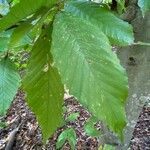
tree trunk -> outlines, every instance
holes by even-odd
[[[126,107],[127,117],[127,125],[124,131],[125,137],[125,143],[121,146],[117,148],[120,150],[127,150],[129,146],[131,138],[132,138],[133,131],[142,108],[146,101],[150,101],[150,47],[148,46],[142,46],[135,45],[131,46],[125,47],[119,49],[118,52],[118,56],[120,59],[122,65],[126,68],[129,80],[129,94]],[[147,13],[143,19],[140,9],[137,5],[137,1],[135,0],[130,0],[126,15],[124,16],[126,20],[130,22],[133,26],[135,37],[135,42],[139,41],[148,42],[150,43],[150,12]],[[130,15],[132,14],[133,16]]]

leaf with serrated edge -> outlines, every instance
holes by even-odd
[[[65,130],[58,136],[58,138],[56,144],[56,148],[59,149],[64,145],[66,140],[68,140],[68,141],[70,145],[72,150],[76,149],[75,148],[76,142],[76,134],[73,128],[69,128]]]
[[[35,0],[20,0],[20,2],[19,2],[11,8],[8,14],[3,17],[0,21],[0,32],[6,29],[20,21],[25,18],[31,15],[41,8],[42,7],[52,6],[58,1],[56,0],[36,0],[36,3]]]
[[[130,25],[126,22],[118,18],[112,13],[110,11],[103,7],[98,4],[90,2],[72,1],[65,4],[65,11],[70,13],[73,15],[83,19],[83,20],[87,20],[87,21],[95,26],[96,26],[103,32],[107,35],[111,43],[115,45],[125,45],[132,44],[134,40],[132,26]]]
[[[14,64],[7,58],[3,58],[0,62],[0,115],[4,115],[9,107],[10,107],[10,105],[15,95],[16,94],[20,84],[20,77],[16,69]]]
[[[46,142],[46,141],[54,132],[63,122],[62,115],[63,94],[64,94],[63,86],[61,83],[59,75],[57,69],[53,66],[52,57],[49,51],[51,44],[50,46],[50,41],[48,37],[44,35],[43,34],[36,42],[32,50],[27,70],[27,75],[24,80],[23,84],[24,88],[27,93],[27,102],[35,114],[37,118],[39,124],[42,130],[43,136],[43,141]]]
[[[75,17],[70,14],[64,12],[57,15],[54,22],[54,26],[52,38],[53,38],[52,45],[52,53],[54,57],[55,63],[59,70],[62,78],[63,82],[70,91],[70,94],[74,95],[79,101],[83,106],[87,107],[90,112],[99,119],[105,121],[113,131],[117,132],[121,136],[122,131],[125,125],[125,114],[124,105],[128,92],[128,86],[127,77],[125,71],[120,64],[116,54],[111,51],[111,47],[107,38],[104,33],[100,31],[94,26],[88,22],[84,20]]]

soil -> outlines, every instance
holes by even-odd
[[[42,134],[35,117],[28,107],[25,102],[25,96],[23,92],[19,91],[15,98],[14,102],[13,102],[11,107],[8,111],[6,117],[0,118],[0,121],[3,121],[7,123],[6,127],[2,129],[0,129],[0,148],[1,150],[5,150],[8,143],[12,144],[9,149],[16,150],[56,150],[56,141],[58,137],[62,131],[69,127],[74,127],[77,135],[77,141],[76,150],[98,150],[98,139],[89,136],[84,132],[83,127],[86,121],[90,116],[90,113],[86,110],[72,97],[65,98],[65,103],[63,104],[67,107],[67,111],[64,115],[64,119],[65,118],[71,113],[75,112],[79,112],[80,116],[74,122],[70,122],[58,129],[48,141],[48,142],[45,147],[42,143]],[[134,131],[132,141],[131,139],[130,149],[133,150],[150,150],[150,106],[148,105],[143,107],[143,110],[140,115]],[[62,148],[62,150],[69,150],[71,149],[67,141],[66,142],[65,144]],[[99,122],[96,126],[99,131],[101,127],[101,125]],[[15,136],[11,136],[15,129],[18,129]],[[10,141],[11,138],[11,143]]]

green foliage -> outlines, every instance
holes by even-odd
[[[144,16],[147,11],[150,10],[150,0],[138,0],[138,4],[142,11],[143,15]]]
[[[75,148],[76,142],[76,134],[73,128],[69,128],[69,129],[64,130],[59,136],[57,140],[56,147],[58,149],[59,149],[64,145],[66,141],[68,141],[70,145],[72,150],[76,149]]]
[[[100,146],[98,150],[115,150],[115,147],[114,147],[110,145],[105,144],[104,147]]]
[[[3,2],[0,2],[0,14],[2,15],[6,15],[9,11],[9,3],[8,5],[7,1],[4,0]]]
[[[0,32],[6,29],[20,21],[25,18],[31,15],[41,8],[44,7],[48,7],[46,6],[50,7],[53,6],[56,2],[56,0],[37,0],[35,3],[35,0],[20,0],[20,2],[13,6],[7,15],[6,15],[1,19],[0,24]]]
[[[22,24],[14,30],[11,36],[9,44],[9,49],[13,49],[12,48],[20,46],[20,42],[21,43],[24,45],[30,43],[30,39],[27,35],[27,34],[31,28],[32,26],[32,24],[28,23],[24,23]]]
[[[49,36],[50,32],[48,32],[46,35],[45,31],[39,38],[36,42],[32,49],[27,70],[27,74],[24,80],[24,88],[27,93],[27,102],[28,104],[36,115],[40,126],[41,126],[43,137],[44,142],[47,142],[46,141],[62,123],[63,122],[62,117],[62,111],[63,97],[64,93],[63,86],[61,83],[59,75],[56,68],[54,67],[53,66],[53,62],[51,54],[49,51],[51,40]],[[51,29],[48,30],[50,31]]]
[[[124,106],[128,91],[127,77],[125,71],[121,66],[116,54],[111,49],[111,45],[125,46],[133,43],[133,33],[131,25],[118,18],[108,9],[102,4],[91,3],[84,0],[80,1],[71,1],[67,2],[55,0],[27,0],[8,0],[12,4],[9,12],[0,19],[0,52],[8,53],[18,47],[23,46],[32,42],[34,46],[30,45],[32,48],[28,65],[26,77],[23,81],[23,88],[25,89],[27,96],[27,103],[35,114],[42,130],[44,143],[49,138],[57,128],[62,125],[63,121],[62,116],[63,108],[62,104],[63,104],[64,85],[69,89],[70,93],[74,95],[84,107],[85,107],[95,116],[97,120],[103,120],[109,127],[109,128],[122,137],[122,131],[126,123]],[[2,105],[0,105],[0,112],[4,114],[8,108],[16,92],[19,85],[19,76],[9,59],[3,58],[0,63],[0,101]],[[68,140],[72,148],[74,148],[76,143],[76,137],[74,129],[66,129],[59,137],[57,145],[57,148],[62,146],[65,140]],[[98,134],[94,129],[92,124],[86,126],[86,131],[93,135]],[[124,10],[124,0],[117,0],[119,10]],[[76,119],[79,114],[73,114],[68,117],[68,121],[72,121]],[[111,0],[108,0],[104,2],[111,3]],[[147,10],[144,5],[143,10]]]
[[[79,115],[79,112],[75,112],[77,113],[73,113],[71,114],[67,117],[66,122],[71,122],[76,120]]]
[[[127,78],[124,69],[120,66],[119,61],[116,56],[111,50],[111,47],[107,38],[103,32],[99,31],[99,29],[85,20],[77,18],[72,15],[68,13],[60,13],[56,18],[54,23],[52,51],[54,58],[56,64],[60,72],[61,77],[63,82],[67,87],[70,91],[70,93],[76,97],[82,105],[86,107],[94,116],[108,124],[111,129],[121,135],[121,132],[125,125],[125,118],[124,103],[127,96]]]
[[[125,10],[125,0],[117,0],[117,9],[120,14],[123,13],[121,12]]]
[[[19,49],[19,50],[26,45],[31,43],[31,40],[28,35],[25,35],[25,31],[26,29],[20,31],[21,26],[20,26],[14,30],[13,29],[5,31],[1,33],[0,34],[0,53],[3,52],[5,52],[9,50],[9,51],[11,50],[15,50],[15,51]]]
[[[84,129],[87,135],[88,134],[90,136],[95,137],[99,137],[101,134],[101,132],[96,129],[94,125],[95,125],[96,121],[95,123],[92,119],[89,119],[86,123],[84,127]]]
[[[0,120],[0,129],[5,128],[7,126],[5,122],[1,122]]]
[[[21,1],[19,0],[6,0],[13,6]]]
[[[5,32],[5,31],[1,33],[0,34],[0,52],[4,52],[8,50],[8,44],[10,39],[11,33],[12,35],[12,30],[8,30],[8,31]]]
[[[20,77],[13,63],[7,58],[3,58],[0,62],[0,115],[4,115],[9,107],[10,107],[10,105],[15,95],[20,84]]]
[[[131,25],[130,25],[126,22],[125,22],[118,18],[114,15],[107,9],[99,6],[98,4],[94,4],[90,2],[70,1],[72,2],[68,2],[65,6],[65,11],[71,13],[71,14],[80,18],[86,21],[92,25],[95,26],[97,26],[99,30],[98,32],[104,32],[108,37],[111,43],[111,44],[124,45],[132,44],[133,42],[133,34]]]

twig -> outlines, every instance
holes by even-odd
[[[150,46],[150,43],[147,43],[138,41],[137,43],[134,43],[130,45],[135,45],[146,46]]]
[[[19,131],[20,125],[16,128],[10,133],[8,142],[6,146],[5,150],[12,150],[12,146],[13,147],[16,136],[17,132]]]

